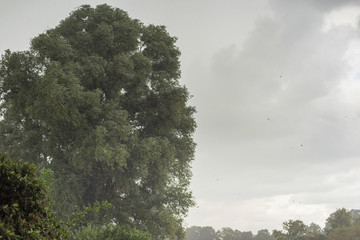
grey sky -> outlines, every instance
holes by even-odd
[[[208,225],[218,228],[227,226],[241,230],[280,229],[284,220],[301,218],[307,225],[312,221],[323,226],[327,216],[340,207],[360,209],[358,202],[360,195],[360,33],[359,25],[360,2],[353,0],[232,0],[219,1],[211,0],[181,1],[169,0],[114,0],[105,2],[128,12],[131,17],[139,19],[143,22],[166,25],[170,33],[179,38],[178,45],[182,53],[182,81],[193,96],[190,103],[198,109],[196,116],[198,128],[194,138],[198,145],[193,168],[192,188],[198,207],[191,210],[187,221],[188,225]],[[56,1],[42,0],[24,1],[16,0],[10,1],[0,0],[0,51],[26,49],[31,38],[56,25],[77,7],[83,4],[90,4],[94,7],[101,1]]]

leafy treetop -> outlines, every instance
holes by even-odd
[[[34,38],[29,51],[19,52],[6,51],[0,62],[0,139],[0,148],[15,158],[22,158],[53,170],[55,177],[55,209],[58,217],[63,218],[74,210],[76,206],[82,206],[107,199],[114,207],[111,219],[149,232],[157,238],[184,238],[182,221],[189,208],[194,205],[189,187],[191,175],[190,164],[193,159],[195,146],[192,137],[196,125],[193,116],[195,108],[186,104],[189,98],[188,90],[179,84],[180,71],[179,50],[175,45],[177,39],[169,35],[164,26],[144,25],[138,20],[131,19],[125,11],[104,4],[92,9],[89,5],[81,6],[57,26]]]

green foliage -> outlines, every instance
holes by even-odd
[[[254,236],[254,240],[275,240],[275,239],[270,233],[267,229],[261,229],[263,230],[259,230],[257,234]]]
[[[308,233],[310,234],[306,235],[304,239],[307,240],[328,240],[328,237],[325,235],[321,233]]]
[[[305,239],[308,240],[325,240],[328,238],[324,235],[323,231],[320,226],[314,223],[311,223],[310,225],[306,227],[306,232]]]
[[[333,213],[327,218],[325,230],[329,239],[336,239],[349,240],[358,239],[360,236],[359,212],[359,210],[352,210],[350,211],[344,208],[342,208],[337,210]]]
[[[53,213],[49,207],[49,200],[46,194],[46,187],[43,181],[36,176],[36,169],[35,165],[12,160],[0,152],[0,239],[62,239],[67,236],[67,232],[61,228],[60,224],[54,218]]]
[[[226,227],[216,232],[216,239],[219,240],[252,240],[253,238],[252,232],[242,232],[236,229],[234,230],[228,227]]]
[[[105,216],[112,210],[112,206],[108,201],[104,201],[100,203],[96,201],[92,206],[90,205],[77,210],[69,218],[67,224],[70,234],[70,239],[77,240],[95,239],[104,240],[120,239],[127,240],[146,240],[151,239],[151,235],[130,227],[128,226],[122,226],[119,224],[115,224],[104,220],[109,219]]]
[[[337,210],[328,217],[326,221],[326,226],[323,231],[320,226],[316,224],[312,223],[307,227],[302,221],[298,220],[290,220],[283,223],[283,227],[284,231],[273,230],[273,236],[278,240],[289,240],[293,239],[314,240],[338,239],[347,240],[351,240],[359,238],[360,234],[360,225],[358,221],[358,210],[353,210],[349,211],[344,208]]]
[[[277,230],[273,230],[273,231],[272,235],[274,236],[276,240],[288,240],[287,235],[281,231]]]
[[[193,159],[195,146],[192,137],[196,125],[193,116],[195,109],[187,104],[189,96],[187,89],[179,84],[180,70],[179,56],[180,52],[175,45],[177,39],[169,35],[164,26],[145,25],[129,17],[125,11],[101,4],[95,8],[85,5],[72,13],[56,27],[34,38],[29,51],[19,52],[6,51],[0,62],[0,148],[10,153],[12,157],[26,159],[53,171],[55,192],[51,193],[54,199],[54,209],[58,218],[64,219],[78,207],[106,200],[114,207],[108,217],[123,225],[128,225],[150,233],[158,238],[180,239],[184,237],[182,222],[189,208],[194,205],[189,187],[191,175],[190,163]]]
[[[348,227],[340,227],[335,229],[328,235],[329,237],[329,239],[333,239],[350,240],[355,240],[360,238],[360,226],[350,226]]]
[[[79,229],[72,235],[71,239],[76,240],[91,240],[95,239],[104,240],[111,240],[115,239],[120,240],[151,240],[151,235],[129,227],[119,227],[118,225],[110,224],[103,226],[94,226],[90,224],[86,226],[84,226]]]
[[[300,220],[288,220],[283,223],[283,231],[274,230],[273,232],[273,236],[278,240],[300,240],[305,239],[306,230],[307,228],[305,224]]]
[[[189,240],[215,240],[216,238],[216,234],[215,230],[211,227],[210,226],[204,227],[197,226],[193,226],[191,227],[186,229],[186,239]]]
[[[113,210],[112,206],[109,202],[105,201],[101,202],[96,202],[92,205],[88,204],[90,205],[80,208],[77,208],[77,209],[74,213],[69,216],[68,217],[68,221],[67,219],[66,224],[70,232],[74,232],[78,230],[78,229],[87,225],[99,226],[103,226],[108,224],[112,221],[111,220],[108,216],[110,211]]]
[[[221,229],[222,230],[217,231],[217,238],[223,240],[229,240],[236,239],[236,237],[238,230],[234,230],[228,227],[225,227]]]
[[[193,226],[186,229],[186,240],[193,240],[211,239],[222,240],[297,240],[335,240],[339,239],[344,240],[355,240],[360,239],[360,210],[356,210],[354,209],[349,211],[344,208],[337,210],[328,217],[325,229],[322,229],[318,224],[312,223],[306,225],[300,220],[290,220],[283,222],[283,230],[273,230],[271,235],[267,229],[259,230],[255,236],[250,232],[242,232],[238,230],[234,230],[228,227],[218,230],[215,235],[213,227],[205,227]]]
[[[186,240],[275,240],[275,238],[270,234],[268,230],[264,229],[259,231],[255,236],[249,231],[245,231],[243,232],[236,229],[235,230],[231,228],[227,227],[221,229],[215,232],[213,228],[209,226],[203,227],[197,226],[193,226],[186,229]]]
[[[286,233],[290,240],[291,239],[300,239],[305,235],[306,231],[306,225],[300,220],[290,220],[288,221],[283,223],[283,228],[286,232]]]
[[[116,223],[110,222],[107,216],[112,209],[112,205],[106,201],[102,202],[96,202],[92,205],[93,206],[89,205],[80,209],[79,208],[72,214],[64,225],[66,225],[68,230],[70,234],[68,239],[77,240],[95,239],[104,240],[120,239],[129,240],[147,240],[151,239],[151,234],[143,232],[129,226],[124,226],[120,224]]]
[[[325,229],[328,234],[332,232],[334,230],[338,228],[343,228],[350,227],[351,223],[351,215],[350,211],[349,211],[344,208],[337,210],[328,217],[326,221],[326,227]]]
[[[48,199],[52,202],[53,197],[55,192],[55,183],[54,174],[52,170],[47,168],[43,168],[38,171],[38,176],[41,180],[43,183],[45,187],[45,192],[48,197]]]

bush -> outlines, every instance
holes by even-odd
[[[52,211],[50,207],[50,201],[46,194],[46,187],[43,181],[36,176],[36,166],[23,161],[15,161],[7,157],[7,155],[0,153],[0,239],[60,239],[67,238],[68,234],[55,219]]]
[[[51,208],[51,200],[48,195],[53,190],[48,181],[52,176],[50,172],[41,171],[41,178],[36,176],[36,166],[27,162],[17,161],[12,160],[4,154],[0,153],[0,240],[24,239],[28,240],[49,239],[65,239],[84,240],[88,239],[107,240],[113,239],[122,240],[151,240],[150,234],[146,233],[127,227],[112,224],[100,225],[97,220],[96,216],[101,215],[100,211],[111,207],[108,202],[97,203],[73,214],[68,223],[63,226],[54,218],[54,213]],[[82,226],[84,217],[90,218],[96,225],[89,224]]]
[[[105,226],[100,226],[88,225],[80,228],[73,234],[72,239],[75,240],[91,240],[95,239],[102,240],[110,240],[114,239],[119,240],[151,240],[151,235],[147,233],[144,233],[135,229],[128,227],[122,227],[113,224],[109,224]]]

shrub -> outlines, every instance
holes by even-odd
[[[5,154],[0,153],[0,239],[62,239],[67,238],[68,232],[61,227],[59,223],[55,220],[54,215],[50,207],[50,201],[46,194],[46,187],[43,181],[36,176],[36,165],[25,162],[12,160]]]
[[[90,225],[84,226],[80,228],[73,234],[72,238],[75,240],[91,240],[95,239],[102,240],[110,240],[114,239],[119,240],[150,240],[151,238],[150,234],[141,232],[141,231],[127,227],[120,227],[119,225],[109,224],[105,226],[98,226]]]

